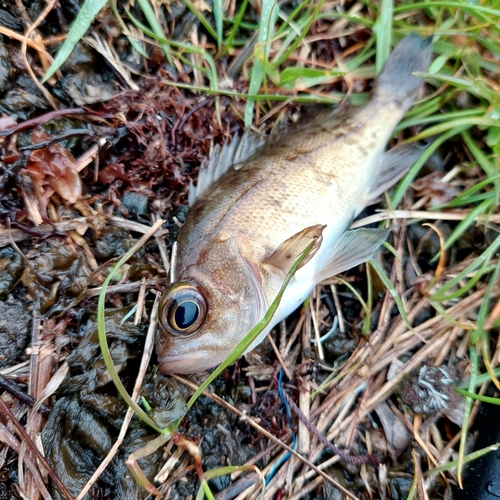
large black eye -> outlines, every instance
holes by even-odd
[[[200,329],[206,317],[207,309],[206,301],[204,297],[197,288],[189,283],[183,282],[174,285],[165,291],[160,302],[160,324],[163,330],[174,335],[191,335]]]
[[[199,316],[200,309],[198,304],[192,300],[186,300],[176,306],[174,314],[174,320],[178,328],[182,330],[188,328],[194,324]]]

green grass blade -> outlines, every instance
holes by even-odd
[[[394,8],[394,14],[398,14],[410,11],[427,9],[431,8],[448,7],[459,11],[462,10],[476,17],[480,14],[489,14],[495,17],[500,17],[500,10],[482,6],[475,4],[472,2],[457,2],[453,1],[431,0],[432,1],[410,3],[408,4],[404,4]],[[483,20],[486,19],[479,17]]]
[[[225,48],[222,56],[231,48],[234,40],[241,24],[248,4],[248,0],[243,0],[243,1],[239,9],[235,19],[229,35],[225,43]]]
[[[487,271],[485,267],[496,253],[500,247],[500,236],[497,237],[480,256],[476,258],[473,262],[454,277],[448,281],[432,296],[432,300],[439,301],[443,301],[447,299],[446,293],[457,285],[466,278],[466,276],[474,272],[480,275],[480,271],[475,271],[478,269],[484,269]]]
[[[478,118],[484,115],[487,110],[487,106],[479,106],[471,109],[459,110],[446,113],[433,114],[430,116],[425,116],[424,114],[420,114],[416,117],[407,119],[403,121],[396,127],[396,131],[401,131],[409,127],[420,125],[424,125],[432,123],[436,123],[444,122],[456,119],[467,118],[469,117]],[[436,106],[429,111],[432,113],[439,110],[443,104],[439,101]],[[421,109],[419,105],[416,109]]]
[[[200,22],[213,38],[217,41],[218,39],[217,33],[214,29],[210,23],[199,9],[195,7],[193,3],[189,0],[183,0],[186,5],[191,12],[195,15]]]
[[[488,131],[487,137],[487,141],[486,141],[488,146],[492,147],[500,145],[500,126],[498,127],[490,127]]]
[[[343,285],[347,287],[356,298],[359,302],[361,306],[365,313],[365,321],[363,325],[363,334],[368,333],[368,329],[365,333],[365,327],[369,328],[370,317],[371,313],[371,308],[364,300],[361,295],[351,284],[337,276],[335,279]],[[370,275],[367,266],[367,278],[369,278],[368,288],[369,292],[369,302],[371,306],[371,275]],[[368,325],[366,325],[366,318],[368,318]]]
[[[426,129],[420,133],[410,138],[407,142],[416,142],[426,138],[446,132],[450,130],[453,131],[465,126],[465,130],[474,126],[483,126],[488,127],[497,125],[498,121],[492,119],[485,116],[477,117],[476,115],[472,117],[468,117],[447,121]]]
[[[223,35],[223,4],[222,0],[213,0],[213,13],[215,22],[217,39],[217,44],[219,51],[222,45]]]
[[[450,85],[460,90],[464,90],[479,97],[486,99],[490,102],[494,102],[497,100],[498,96],[494,90],[489,87],[482,81],[478,79],[474,80],[470,79],[454,77],[449,75],[441,74],[435,74],[415,72],[416,75],[422,78],[433,78]]]
[[[500,443],[496,443],[496,444],[483,448],[472,453],[464,457],[463,462],[465,464],[477,459],[487,454],[500,448]],[[442,472],[455,469],[457,466],[457,461],[451,461],[439,466],[424,472],[424,477],[432,476],[433,475]]]
[[[254,50],[254,58],[252,72],[249,85],[248,94],[250,95],[258,93],[263,82],[264,76],[264,62],[268,62],[270,47],[270,43],[274,34],[274,29],[279,12],[278,3],[274,0],[263,0],[261,18],[259,30],[258,42]],[[252,124],[255,100],[251,98],[248,98],[245,106],[244,117],[245,126],[248,127]]]
[[[139,5],[151,28],[156,36],[162,39],[166,39],[166,37],[161,26],[156,18],[154,11],[151,5],[148,0],[137,0],[138,4]],[[170,65],[173,66],[173,62],[171,53],[169,47],[167,43],[163,41],[158,41]]]
[[[400,314],[407,327],[411,330],[413,330],[405,309],[401,298],[383,269],[374,259],[370,259],[368,262],[372,268],[376,271],[379,277],[393,298]]]
[[[290,67],[284,69],[279,76],[279,80],[278,84],[285,88],[293,88],[302,90],[308,88],[327,82],[334,77],[343,76],[344,72],[329,70],[322,70],[307,68],[298,68]]]
[[[307,21],[303,27],[301,32],[299,36],[297,36],[291,45],[288,49],[275,64],[275,69],[279,66],[285,61],[287,60],[290,55],[297,47],[306,35],[311,25],[316,19],[318,15],[323,4],[324,0],[320,0],[318,4],[315,9],[313,14],[307,18]]]
[[[491,199],[486,199],[476,207],[471,210],[468,214],[457,226],[446,240],[444,250],[448,250],[468,229],[472,225],[476,223],[475,218],[489,211],[494,205]],[[438,254],[433,260],[439,257],[439,252]]]
[[[477,376],[475,380],[475,387],[479,387],[486,382],[487,382],[492,379],[489,373],[484,373]],[[493,370],[493,375],[497,377],[500,377],[500,368],[497,368]],[[467,385],[465,382],[463,386]]]
[[[85,1],[80,10],[68,33],[67,37],[57,54],[53,62],[44,77],[42,83],[46,82],[60,67],[67,59],[78,42],[89,28],[94,19],[107,2],[107,0],[85,0]]]
[[[197,91],[205,94],[214,96],[221,95],[242,98],[250,98],[257,102],[262,101],[276,101],[280,102],[285,101],[290,101],[290,95],[268,94],[263,93],[259,94],[246,94],[236,91],[220,89],[221,88],[214,89],[204,86],[200,86],[172,81],[166,81],[165,83],[174,87],[186,89],[192,91]],[[346,95],[342,93],[332,93],[327,96],[320,96],[312,94],[298,94],[293,100],[296,102],[322,104],[335,104],[341,102]]]
[[[444,99],[442,95],[439,95],[426,101],[420,103],[412,108],[406,113],[405,118],[408,119],[415,117],[423,117],[431,115],[441,111],[443,107],[443,103]],[[403,123],[406,121],[401,121],[398,127]]]
[[[141,44],[137,39],[130,35],[130,32],[127,26],[118,12],[116,5],[116,0],[110,0],[109,4],[112,11],[123,32],[134,49],[142,56],[147,59],[150,58],[146,52],[143,48]]]
[[[212,57],[203,49],[188,43],[177,42],[168,40],[163,37],[158,35],[149,29],[129,12],[127,14],[132,23],[146,35],[151,38],[158,41],[158,42],[168,44],[173,47],[181,48],[191,53],[196,53],[202,55],[205,59],[210,67],[210,71],[208,71],[204,68],[193,65],[189,60],[182,58],[182,56],[178,54],[177,55],[181,60],[192,67],[195,67],[207,75],[210,79],[211,87],[209,88],[201,87],[208,94],[218,89],[218,78],[215,63]],[[186,85],[177,84],[181,88],[185,88],[191,90],[195,90],[194,86],[186,84]],[[176,85],[173,81],[172,85]]]
[[[376,75],[379,74],[389,55],[391,47],[392,24],[394,7],[393,0],[381,0],[379,15],[373,27],[373,31],[376,37],[376,58],[375,71]]]
[[[485,173],[490,179],[494,179],[495,193],[495,204],[498,204],[500,197],[500,181],[498,178],[498,168],[497,168],[491,164],[487,157],[483,152],[476,144],[470,135],[466,130],[462,135],[468,148],[475,158],[478,163]],[[498,120],[493,120],[496,121],[498,125]]]
[[[447,132],[440,136],[427,147],[420,157],[414,164],[409,171],[396,187],[391,199],[391,205],[395,207],[399,205],[405,193],[413,181],[420,170],[428,160],[438,149],[445,142],[452,137],[466,130],[472,126],[472,124],[467,124],[447,131]]]
[[[203,494],[209,500],[215,500],[215,498],[212,492],[211,491],[206,479],[203,479],[201,483],[199,491],[197,495],[196,500],[200,499],[201,500],[203,499]]]
[[[298,16],[304,9],[313,0],[303,0],[292,12],[291,14],[287,16],[285,22],[278,28],[276,32],[276,36],[282,36],[286,32],[296,31],[301,26],[299,25],[300,19],[296,24],[295,21]],[[301,19],[306,21],[311,16],[309,7],[302,17]],[[283,53],[281,51],[279,58]],[[294,23],[294,26],[291,24]],[[285,48],[289,46],[287,45]],[[276,62],[276,58],[274,62]]]
[[[484,262],[480,269],[474,275],[464,286],[459,288],[456,292],[451,293],[448,295],[443,295],[442,294],[432,296],[431,300],[441,302],[447,301],[462,297],[473,287],[474,287],[479,280],[483,277],[485,273],[489,272],[491,269],[487,262]],[[439,289],[438,293],[442,291]]]
[[[475,344],[483,337],[487,337],[486,333],[483,327],[488,315],[490,306],[490,298],[494,287],[498,284],[498,280],[500,273],[500,260],[498,260],[495,267],[494,271],[490,279],[487,287],[486,292],[481,303],[477,316],[476,325],[477,323],[477,329],[472,332],[470,336],[470,342]],[[489,342],[489,339],[486,340]]]
[[[366,303],[368,311],[365,316],[363,323],[362,330],[362,335],[366,335],[370,332],[371,318],[371,313],[373,309],[373,284],[372,279],[371,270],[370,266],[365,266],[366,271],[367,283],[367,303]]]
[[[460,433],[460,440],[457,464],[457,470],[459,486],[462,487],[462,469],[464,462],[465,451],[467,444],[467,433],[470,415],[471,413],[474,400],[470,397],[465,397],[465,406],[463,420]],[[476,375],[478,371],[478,357],[476,349],[474,345],[469,346],[470,360],[470,374],[468,392],[473,393],[474,391]]]
[[[105,322],[105,304],[107,287],[112,279],[117,275],[122,265],[137,252],[137,250],[143,246],[145,242],[149,239],[150,235],[146,234],[128,251],[119,259],[115,266],[111,268],[109,273],[102,286],[98,301],[97,316],[98,337],[105,365],[116,388],[129,407],[133,409],[137,416],[157,432],[161,434],[168,434],[171,432],[170,428],[161,429],[156,424],[138,404],[132,399],[123,385],[114,366],[107,341]]]
[[[263,69],[263,65],[261,61],[261,56],[260,47],[257,46],[254,51],[254,58],[252,72],[249,86],[248,95],[256,94],[259,92],[263,79],[264,72]],[[249,127],[252,123],[253,119],[255,101],[252,97],[248,97],[245,107],[244,115],[244,119],[245,127]]]
[[[430,299],[429,304],[437,311],[439,315],[443,318],[451,325],[464,329],[471,329],[468,324],[461,323],[460,321],[455,319],[447,313],[444,307],[439,303],[435,301]]]
[[[461,207],[475,202],[494,197],[495,195],[494,191],[488,191],[481,193],[477,193],[477,191],[481,191],[494,181],[499,180],[500,182],[500,173],[490,178],[487,178],[470,187],[470,188],[464,191],[452,200],[442,205],[439,205],[432,208],[439,211],[448,208]]]

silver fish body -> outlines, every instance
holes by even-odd
[[[199,197],[191,208],[178,239],[178,259],[175,272],[177,282],[164,293],[161,306],[161,331],[157,339],[157,350],[162,373],[191,373],[201,371],[219,364],[262,317],[277,294],[290,267],[310,242],[314,242],[312,257],[297,272],[288,286],[270,325],[252,345],[257,345],[274,325],[286,317],[304,301],[317,283],[367,260],[387,236],[384,230],[347,230],[354,217],[403,175],[420,153],[418,146],[398,147],[386,153],[385,148],[396,126],[413,102],[422,82],[410,73],[426,71],[430,60],[429,42],[411,34],[394,49],[375,84],[371,99],[363,106],[341,112],[321,111],[309,122],[293,129],[278,140],[262,147],[247,159],[232,166]]]

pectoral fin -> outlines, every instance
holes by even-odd
[[[420,156],[426,147],[418,144],[408,143],[396,147],[384,153],[380,161],[380,167],[369,193],[366,205],[373,203],[382,193],[391,187],[402,178]]]
[[[325,226],[321,225],[316,225],[304,229],[283,242],[271,255],[264,260],[264,264],[272,266],[281,270],[286,273],[297,259],[307,248],[313,242],[315,243],[305,260],[301,263],[301,267],[307,263],[314,255],[321,246],[322,238],[322,233]]]
[[[347,231],[336,242],[332,250],[332,254],[326,265],[321,270],[316,278],[317,283],[318,282],[336,275],[360,264],[371,258],[375,252],[386,239],[390,231],[389,229],[366,229],[364,228]]]

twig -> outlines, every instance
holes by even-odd
[[[385,210],[379,210],[377,214],[372,215],[356,221],[350,225],[350,229],[353,229],[366,226],[366,225],[392,219],[417,219],[460,221],[466,219],[469,215],[471,211],[436,212],[407,210],[395,210],[391,211]],[[474,220],[478,222],[489,222],[500,223],[500,217],[499,213],[494,215],[480,215],[475,217]]]
[[[313,302],[311,299],[310,304],[310,310],[313,327],[314,331],[314,335],[316,347],[318,354],[319,360],[323,363],[325,359],[323,347],[320,337],[317,315],[318,315],[318,311],[314,309]],[[317,300],[315,304],[319,305],[319,300]]]
[[[294,412],[300,419],[307,428],[324,446],[335,454],[339,456],[342,461],[357,465],[364,463],[371,463],[375,465],[379,465],[379,461],[372,455],[364,455],[354,456],[347,453],[329,441],[327,439],[311,422],[302,412],[289,395],[283,390],[283,395]]]
[[[140,289],[142,285],[142,281],[120,284],[107,287],[107,294],[116,293],[127,293],[136,291]],[[156,278],[154,279],[150,279],[145,281],[146,287],[153,287],[159,284],[166,284],[169,280],[166,278]],[[95,287],[87,290],[85,294],[86,297],[94,297],[99,295],[103,287]]]
[[[84,128],[82,129],[73,129],[64,132],[58,135],[51,136],[49,139],[40,142],[19,147],[18,148],[19,151],[31,151],[45,148],[55,142],[62,141],[70,137],[79,136],[92,136],[94,132],[89,129]]]
[[[54,7],[58,0],[49,0],[44,10],[40,14],[36,20],[28,29],[23,40],[21,50],[22,58],[26,69],[33,81],[53,108],[57,110],[58,108],[55,100],[49,91],[40,83],[27,60],[27,40],[31,34],[46,17]]]
[[[37,127],[51,120],[64,116],[87,114],[90,112],[82,108],[71,108],[69,109],[62,109],[49,112],[35,118],[30,119],[23,122],[8,129],[0,130],[0,136],[8,136],[33,127]],[[2,28],[0,25],[0,33]]]
[[[142,316],[144,311],[146,291],[147,291],[146,279],[144,276],[141,281],[141,285],[139,290],[139,294],[137,304],[136,312],[134,320],[134,325],[138,325],[141,321]]]
[[[165,272],[167,273],[167,277],[170,270],[170,260],[168,254],[167,246],[165,242],[165,238],[160,235],[155,235],[155,240],[159,249]],[[157,220],[161,217],[157,213],[154,220]]]
[[[492,328],[494,323],[499,319],[500,315],[500,300],[498,300],[493,308],[490,313],[484,324],[484,330],[488,330]]]
[[[267,338],[271,345],[280,364],[288,379],[288,380],[292,380],[292,375],[289,370],[278,349],[271,335],[269,334],[268,333]]]
[[[304,457],[263,428],[251,417],[240,411],[215,394],[204,390],[203,394],[207,396],[225,408],[232,412],[255,429],[260,433],[290,453],[321,476],[350,499],[354,500],[358,500],[356,496],[355,496],[340,484]],[[192,382],[177,375],[171,375],[176,379],[192,388],[196,390],[198,386]]]
[[[345,328],[345,323],[343,315],[342,310],[338,296],[336,285],[332,284],[330,287],[332,294],[333,299],[338,318],[339,328],[342,333],[345,333],[346,329]]]
[[[316,478],[304,487],[300,488],[300,490],[296,493],[289,497],[288,496],[288,500],[298,500],[302,498],[310,493],[314,492],[314,491],[323,481],[324,480],[322,476],[319,476]]]
[[[50,59],[50,55],[44,50],[40,49],[39,45],[32,40],[28,38],[24,35],[22,35],[4,26],[0,26],[0,34],[12,39],[16,40],[20,42],[24,42],[26,40],[27,45],[31,48],[39,52],[44,54],[44,56]]]
[[[121,217],[111,216],[105,219],[112,225],[120,228],[125,229],[143,234],[146,234],[152,227],[147,225],[125,219]],[[165,231],[159,231],[154,235],[160,237],[165,234]]]
[[[154,344],[154,337],[157,327],[157,318],[159,299],[157,294],[155,300],[151,314],[151,319],[146,338],[143,355],[133,392],[132,399],[137,400],[141,389],[142,385],[150,360]],[[75,500],[82,500],[93,485],[98,479],[116,454],[124,439],[129,425],[134,413],[133,409],[129,407],[126,414],[118,437],[116,441],[105,458],[76,498]]]
[[[24,241],[36,237],[47,237],[54,233],[54,229],[58,232],[62,232],[81,229],[87,225],[92,224],[92,217],[81,217],[70,220],[51,224],[43,224],[38,226],[35,233],[31,234],[19,229],[0,229],[0,247],[11,244],[11,239],[16,242]],[[110,216],[105,219],[110,225],[135,232],[145,234],[151,227],[137,222],[129,221],[120,217]],[[160,232],[159,236],[165,235],[166,230]]]
[[[93,38],[89,37],[86,37],[82,40],[103,56],[107,61],[124,80],[131,89],[138,92],[141,88],[132,79],[128,69],[122,62],[107,41],[102,39],[95,33],[93,33]]]
[[[31,349],[28,390],[34,397],[38,398],[39,394],[39,378],[40,372],[39,368],[40,356],[40,316],[38,310],[35,308],[32,313]],[[19,456],[18,467],[19,483],[22,488],[29,491],[27,493],[32,493],[29,488],[25,488],[30,484],[29,477],[26,485],[25,480],[23,466],[23,459],[28,445],[26,442],[22,442]],[[26,426],[26,431],[31,439],[30,424],[29,420]]]
[[[427,445],[423,440],[419,434],[421,421],[422,421],[422,417],[419,415],[415,415],[414,420],[413,431],[413,435],[416,441],[424,451],[429,460],[433,463],[433,465],[437,467],[439,465],[437,459],[433,455],[429,449]]]
[[[36,401],[36,399],[29,395],[25,393],[13,382],[5,378],[0,374],[0,387],[8,392],[21,402],[31,407],[33,407]],[[52,411],[47,406],[42,404],[39,409],[42,414],[47,415]]]
[[[29,365],[30,361],[26,360],[13,366],[4,368],[0,370],[0,375],[6,376],[11,374],[16,372],[16,376],[21,375],[27,374],[29,371]]]
[[[31,456],[26,456],[24,459],[26,465],[33,475],[39,486],[40,492],[46,500],[53,500],[45,485],[35,461]],[[0,442],[4,443],[6,447],[10,448],[15,452],[19,454],[21,447],[21,443],[1,421],[0,423]],[[28,498],[23,493],[23,498]]]
[[[27,445],[50,475],[55,484],[55,485],[68,500],[73,500],[73,498],[50,465],[35,445],[23,427],[0,397],[0,410],[13,424],[18,434]]]

